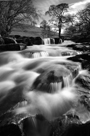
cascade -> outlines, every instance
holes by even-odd
[[[51,38],[44,38],[43,40],[45,45],[50,45],[51,44],[50,39]]]
[[[79,108],[77,104],[78,100],[81,96],[79,93],[84,92],[88,93],[90,88],[89,82],[90,78],[89,72],[82,70],[81,66],[79,62],[74,62],[64,57],[40,57],[38,53],[34,54],[34,58],[28,58],[24,56],[23,51],[20,52],[9,52],[1,53],[0,56],[1,60],[0,61],[0,110],[0,116],[8,111],[13,107],[17,107],[13,109],[15,114],[18,116],[18,114],[25,113],[25,115],[35,116],[38,114],[42,115],[42,116],[49,121],[53,120],[67,113],[70,109],[74,108],[80,117],[80,119],[85,121],[90,119],[90,115],[86,108],[87,107],[82,107]],[[41,56],[45,55],[44,52],[41,52]],[[84,82],[86,83],[85,85],[84,87]],[[84,112],[82,113],[80,112],[82,111]],[[87,112],[85,113],[84,113],[86,110]],[[81,108],[81,111],[79,109]],[[20,103],[22,104],[17,104]],[[74,106],[75,103],[75,108]]]

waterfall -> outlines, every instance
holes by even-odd
[[[43,40],[45,45],[50,45],[51,44],[50,39],[51,38],[44,38]]]
[[[33,53],[31,57],[34,58],[45,57],[49,56],[48,52],[42,51],[40,52]]]

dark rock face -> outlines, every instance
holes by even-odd
[[[58,119],[51,122],[47,121],[42,115],[38,115],[35,117],[29,117],[25,119],[21,122],[21,125],[17,126],[19,125],[15,125],[13,124],[7,125],[0,127],[0,136],[6,136],[8,135],[13,136],[11,135],[16,136],[22,136],[22,133],[25,136],[38,136],[36,135],[43,136],[89,136],[90,134],[90,122],[88,122],[84,124],[83,124],[78,120],[80,119],[69,115],[68,114],[68,118],[66,120],[65,117],[62,117]],[[21,126],[20,128],[18,127]]]
[[[16,40],[12,39],[14,38],[8,37],[3,37],[3,41],[4,41],[0,46],[0,51],[16,51],[20,50],[20,46],[21,45],[17,44]]]
[[[68,59],[73,61],[76,62],[80,62],[83,69],[88,69],[90,72],[90,53],[82,53],[84,54],[77,55],[73,57],[69,57]]]
[[[4,44],[4,41],[2,37],[0,37],[0,44]]]
[[[35,136],[39,135],[40,136],[89,136],[90,134],[90,122],[88,122],[85,124],[80,124],[82,123],[78,120],[80,119],[75,116],[68,116],[68,117],[66,120],[64,116],[56,120],[49,122],[41,115],[37,115],[36,117],[32,117],[26,118],[26,119],[22,121],[22,132],[23,132],[25,136],[31,136],[29,135]]]
[[[43,41],[41,37],[26,37],[28,38],[23,38],[25,39],[24,42],[27,46],[31,46],[35,44],[38,45],[44,44],[43,43]]]
[[[22,136],[22,134],[18,126],[13,124],[9,124],[11,125],[7,125],[0,127],[0,136]]]
[[[22,38],[18,39],[16,39],[17,43],[24,43]]]
[[[24,37],[26,36],[22,37],[17,35],[16,38],[17,43],[22,43],[26,45],[26,46],[30,46],[34,45],[34,37]]]
[[[64,42],[64,36],[61,36],[59,40],[59,38],[54,38],[55,40],[55,44],[58,44]]]
[[[55,39],[55,44],[59,44],[62,43],[62,39],[60,38],[61,39],[57,38],[53,38]]]
[[[43,41],[41,37],[28,37],[24,36],[22,37],[18,35],[16,35],[15,38],[16,38],[16,42],[19,43],[23,43],[27,45],[27,46],[31,46],[35,44],[38,45],[44,44],[43,43]],[[10,38],[5,38],[7,37],[4,38],[6,42],[4,43],[9,43],[7,44],[12,43],[15,42]]]
[[[22,130],[25,136],[38,136],[36,135],[41,136],[50,136],[52,131],[51,132],[52,128],[50,122],[47,121],[43,116],[39,115],[37,115],[36,118],[32,117],[26,118],[27,119],[23,120],[22,125],[22,127],[23,125]]]
[[[33,42],[35,41],[31,39],[33,38],[26,37],[28,38],[24,38],[23,43],[24,43],[28,46],[32,46],[34,43]]]
[[[29,38],[31,41],[31,45],[34,45],[35,39],[34,37],[29,37]]]
[[[15,35],[15,37],[16,39],[20,39],[22,37],[19,35]]]
[[[13,43],[9,44],[4,44],[0,45],[0,51],[19,51],[20,49],[20,45],[18,44],[13,44],[15,43],[11,44]]]
[[[3,37],[4,43],[7,44],[16,44],[16,42],[13,38],[7,37]]]
[[[81,51],[83,53],[87,52],[86,53],[90,52],[90,43],[85,43],[81,44],[77,44],[67,45],[67,47],[77,51]]]
[[[41,37],[35,37],[34,44],[39,45],[43,44],[43,41]]]
[[[80,124],[79,120],[73,117],[74,118],[70,118],[64,119],[66,118],[62,117],[58,119],[53,122],[51,122],[52,124],[52,128],[51,135],[49,136],[65,136],[63,135],[68,136],[70,135],[64,135],[66,134],[66,130],[70,129],[69,128],[69,126],[73,126],[75,124],[79,126]],[[73,135],[72,134],[72,136],[73,136]]]
[[[71,125],[66,128],[65,132],[63,132],[62,136],[89,136],[90,134],[90,122],[89,122],[85,124],[79,124],[81,125],[75,124]]]
[[[55,44],[59,44],[59,38],[54,38],[55,40]]]
[[[55,44],[55,39],[54,38],[50,38],[50,42],[51,44]]]

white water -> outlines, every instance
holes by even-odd
[[[43,39],[44,45],[56,44],[55,43],[55,39],[53,38],[45,38]]]
[[[44,45],[50,45],[51,43],[50,42],[50,38],[44,38],[43,41],[44,41]]]
[[[85,107],[84,108],[79,106],[75,106],[78,105],[78,101],[81,95],[79,92],[80,88],[82,92],[82,88],[76,83],[76,79],[80,76],[84,77],[84,80],[87,80],[84,75],[90,75],[86,73],[88,72],[81,72],[82,70],[79,63],[72,62],[67,60],[67,57],[57,56],[59,57],[51,57],[47,56],[37,58],[35,55],[35,58],[27,58],[26,54],[24,53],[27,53],[23,51],[21,52],[11,52],[1,53],[0,56],[0,87],[1,85],[0,92],[0,114],[1,114],[7,111],[1,107],[6,106],[7,108],[7,103],[10,104],[8,98],[11,93],[11,92],[15,91],[15,94],[19,100],[15,101],[16,97],[14,99],[13,93],[10,98],[14,107],[18,101],[22,101],[26,100],[28,102],[27,103],[16,109],[13,111],[17,114],[24,113],[31,114],[29,115],[34,116],[37,114],[42,114],[45,118],[49,120],[53,120],[56,118],[61,116],[67,112],[71,109],[75,109],[75,110],[80,117],[80,118],[83,122],[88,121],[90,117],[89,113]],[[75,70],[79,71],[77,73],[78,75],[73,76],[71,71],[67,66],[71,67],[75,65]],[[55,79],[51,80],[52,75],[50,75],[50,71],[54,71],[54,73],[53,78],[57,76],[57,80]],[[17,95],[21,95],[22,93],[23,98],[19,99]],[[86,109],[87,115],[87,116],[83,114]],[[34,84],[35,81],[37,81],[39,85]],[[49,54],[50,53],[50,49],[46,49],[49,50]],[[58,80],[62,78],[62,80]],[[43,89],[44,87],[44,91],[43,93]],[[85,90],[83,87],[83,91]],[[6,110],[9,110],[10,106],[9,108]],[[20,91],[20,94],[19,93],[18,91]],[[30,50],[27,51],[30,52]],[[82,113],[80,112],[83,111]],[[43,52],[42,55],[43,56]]]

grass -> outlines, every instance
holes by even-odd
[[[39,37],[37,36],[42,37],[42,28],[37,27],[28,25],[23,25],[21,28],[20,26],[13,29],[11,33],[11,35],[18,35],[32,37]],[[51,31],[51,36],[49,37],[58,37],[58,34],[55,32]]]

